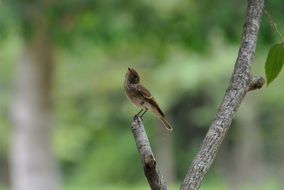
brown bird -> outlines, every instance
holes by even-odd
[[[126,95],[131,102],[136,106],[141,109],[138,114],[135,115],[134,118],[139,116],[142,118],[145,113],[149,110],[157,117],[161,120],[166,129],[171,131],[173,129],[167,120],[166,121],[165,115],[151,94],[145,87],[140,84],[140,79],[138,74],[134,69],[128,68],[128,70],[125,77],[124,86]],[[144,111],[140,116],[139,114],[143,111]]]

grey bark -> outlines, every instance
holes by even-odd
[[[144,173],[152,190],[166,190],[167,186],[165,181],[157,165],[155,158],[151,149],[149,141],[141,118],[137,117],[133,122],[132,121],[131,128],[136,144],[140,157],[144,169]]]
[[[261,18],[264,6],[264,0],[249,0],[248,5],[241,44],[233,73],[230,82],[218,111],[206,135],[199,152],[194,159],[181,187],[182,190],[194,190],[199,188],[203,179],[213,162],[217,153],[233,119],[235,114],[245,95],[249,90],[253,90],[257,88],[261,88],[264,83],[264,78],[253,77],[251,74],[251,67],[255,51],[260,23]]]
[[[10,161],[11,171],[11,185],[13,190],[55,190],[59,189],[57,168],[51,148],[51,126],[52,122],[51,111],[51,82],[53,67],[53,55],[52,46],[47,36],[45,26],[41,24],[35,24],[36,28],[31,39],[25,42],[23,54],[16,66],[15,81],[15,89],[13,103],[11,113],[12,121],[13,125],[11,141]]]

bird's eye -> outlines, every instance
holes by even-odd
[[[138,76],[136,74],[135,77],[136,81],[138,78]]]

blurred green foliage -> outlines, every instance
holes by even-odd
[[[203,0],[201,1],[194,0],[190,1],[158,1],[138,0],[134,2],[129,0],[107,0],[103,1],[95,0],[66,0],[60,1],[16,0],[2,2],[0,20],[1,26],[1,31],[3,34],[11,28],[17,28],[23,32],[24,36],[32,35],[33,25],[34,19],[30,20],[33,14],[38,14],[40,13],[44,15],[44,21],[48,23],[48,28],[50,35],[54,37],[54,42],[64,44],[67,46],[74,43],[75,39],[80,38],[84,38],[95,45],[118,45],[123,42],[133,43],[142,41],[146,44],[153,44],[157,43],[161,46],[172,44],[180,44],[185,47],[196,49],[205,48],[207,47],[208,38],[213,31],[221,29],[224,38],[230,42],[239,42],[246,5],[246,3],[237,0],[229,1],[214,0],[209,3]],[[282,11],[284,6],[281,0],[275,0],[266,3],[267,9],[276,19],[276,23],[280,22],[283,17]],[[272,35],[269,23],[263,22],[260,41],[268,43],[275,39],[275,35]],[[281,29],[283,29],[283,25],[280,25]]]
[[[22,49],[23,43],[29,39],[35,29],[29,19],[30,10],[44,14],[44,22],[48,23],[48,31],[54,42],[56,67],[53,84],[54,116],[54,148],[67,190],[100,188],[107,189],[145,189],[145,181],[136,148],[129,127],[132,117],[138,110],[132,107],[124,96],[123,82],[127,66],[136,68],[141,75],[142,83],[152,91],[163,109],[173,116],[178,112],[175,108],[181,107],[183,97],[190,101],[184,107],[192,108],[189,110],[181,110],[173,120],[175,131],[171,134],[174,138],[175,160],[177,181],[181,181],[192,159],[196,152],[221,100],[230,77],[237,54],[237,45],[241,39],[242,23],[244,17],[246,2],[213,0],[214,1],[188,1],[110,0],[100,1],[96,0],[48,1],[1,1],[0,14],[0,91],[0,153],[1,167],[7,163],[7,159],[11,124],[9,120],[9,106],[13,97],[12,85],[14,68]],[[257,112],[263,140],[266,162],[274,167],[283,164],[283,155],[280,151],[283,146],[283,102],[284,90],[279,88],[283,75],[269,87],[253,93],[257,100]],[[261,28],[260,41],[253,70],[255,74],[264,75],[264,59],[270,43],[274,43],[277,38],[264,17]],[[267,1],[267,9],[279,24],[280,31],[284,31],[283,14],[284,5],[282,0]],[[203,189],[226,189],[226,183],[221,174],[213,168],[204,185]],[[151,140],[155,138],[154,128],[157,121],[148,113],[145,118],[145,124]],[[0,175],[4,185],[6,182],[7,170],[1,170]],[[236,139],[236,134],[230,134],[229,140]],[[278,189],[272,185],[266,189]],[[184,112],[183,118],[176,119]]]

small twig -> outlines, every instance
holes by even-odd
[[[279,37],[282,43],[283,41],[284,43],[284,39],[282,35],[278,29],[277,25],[272,17],[265,8],[264,12],[265,14],[268,18],[270,24],[273,29],[275,30]]]
[[[140,155],[140,159],[141,159],[144,170],[144,173],[152,190],[167,190],[166,182],[165,181],[158,167],[152,151],[150,145],[142,120],[139,116],[132,122],[131,127],[131,129],[136,143],[137,149]]]
[[[260,89],[264,84],[265,83],[265,79],[262,77],[260,77],[252,76],[249,84],[247,88],[247,91],[255,90],[256,89]]]

